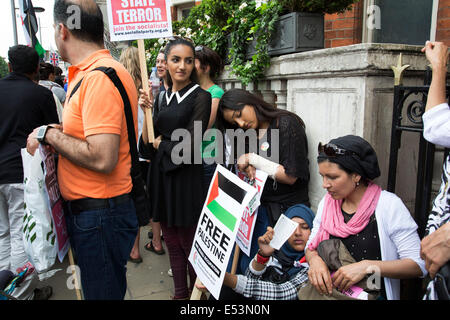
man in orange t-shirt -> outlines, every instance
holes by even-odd
[[[126,90],[132,107],[135,128],[137,136],[137,92],[132,77],[121,64],[113,59],[103,43],[103,21],[102,14],[97,4],[92,0],[79,0],[68,3],[64,0],[56,0],[54,10],[56,44],[63,60],[71,63],[68,73],[69,82],[68,93],[63,113],[63,127],[55,126],[48,126],[42,135],[42,128],[37,128],[28,138],[28,151],[33,152],[37,145],[37,138],[42,143],[51,145],[59,154],[58,179],[61,193],[67,204],[66,220],[72,247],[75,253],[80,270],[82,287],[85,299],[123,299],[126,291],[126,264],[138,230],[138,225],[134,204],[129,194],[132,188],[130,172],[131,166],[131,159],[123,101],[113,82],[102,71],[91,71],[100,66],[114,68]],[[68,7],[74,3],[80,7],[82,28],[72,28]],[[81,84],[75,94],[69,99],[71,92],[81,79]]]

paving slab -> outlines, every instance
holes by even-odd
[[[148,236],[148,231],[152,229],[148,226],[140,228],[140,252],[143,262],[138,264],[127,262],[127,280],[128,288],[125,296],[125,300],[168,300],[174,293],[173,279],[167,273],[170,267],[167,249],[163,240],[163,245],[166,252],[164,255],[158,255],[144,249],[144,245],[149,241]],[[73,289],[71,269],[67,255],[61,264],[58,260],[51,270],[56,271],[53,276],[41,282],[38,286],[51,285],[53,288],[53,294],[50,300],[77,300],[76,291]]]

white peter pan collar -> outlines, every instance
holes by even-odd
[[[174,95],[176,96],[178,104],[180,103],[191,93],[200,85],[196,84],[191,88],[181,97],[178,91],[176,92],[172,92],[169,98],[167,91],[166,92],[165,96],[167,105],[169,105]]]

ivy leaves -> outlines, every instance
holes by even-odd
[[[282,7],[278,1],[249,1],[237,8],[227,22],[232,27],[231,38],[231,46],[229,56],[230,57],[232,73],[236,75],[244,84],[257,80],[263,76],[265,70],[270,64],[270,57],[268,53],[269,44],[275,27],[275,23],[278,18],[281,11]],[[253,44],[255,52],[247,62],[247,55],[248,49]]]

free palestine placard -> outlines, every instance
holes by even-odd
[[[218,165],[212,179],[209,190],[197,227],[195,236],[189,258],[200,280],[214,297],[218,299],[229,259],[234,246],[236,235],[240,222],[242,214],[250,201],[256,194],[258,190],[243,181],[220,165]]]

